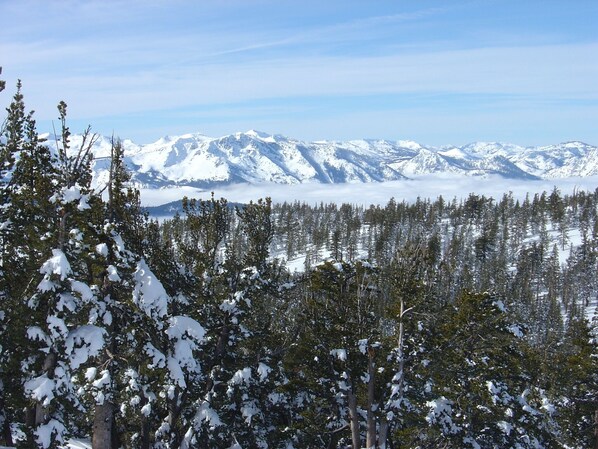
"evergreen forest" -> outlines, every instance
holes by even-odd
[[[598,190],[563,194],[556,189],[517,200],[509,193],[498,199],[471,194],[466,199],[422,199],[409,203],[390,199],[386,205],[273,203],[267,198],[236,206],[221,198],[183,199],[183,213],[159,222],[148,217],[123,162],[123,146],[113,138],[109,180],[98,187],[92,179],[94,133],[86,129],[81,147],[71,148],[66,103],[59,103],[56,152],[39,137],[33,113],[26,110],[20,82],[6,109],[0,142],[0,445],[27,449],[64,447],[71,438],[87,439],[94,449],[256,448],[521,449],[557,448],[582,449],[598,447],[598,357],[595,322],[598,288]]]

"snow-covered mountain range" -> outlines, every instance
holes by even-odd
[[[139,145],[129,140],[124,140],[126,162],[137,184],[142,187],[155,188],[174,186],[189,186],[207,188],[220,185],[267,182],[285,184],[316,183],[359,183],[397,180],[432,174],[447,174],[480,177],[499,175],[508,179],[550,179],[598,175],[598,147],[575,141],[540,147],[524,147],[510,144],[479,142],[459,147],[454,146],[432,147],[409,141],[363,140],[306,142],[278,135],[272,135],[256,131],[249,131],[217,138],[213,138],[198,134],[187,134],[175,137],[165,137],[151,144]],[[101,137],[97,140],[94,150],[96,161],[94,169],[98,183],[106,179],[111,142],[111,138]],[[74,135],[71,144],[74,149],[80,144],[81,136]],[[53,145],[53,139],[48,139],[48,144]]]

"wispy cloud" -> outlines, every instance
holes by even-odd
[[[143,68],[135,72],[102,71],[100,66],[83,72],[74,70],[67,73],[52,71],[29,74],[26,85],[27,91],[53,105],[57,98],[76,98],[75,109],[78,115],[85,113],[90,117],[146,110],[166,109],[196,105],[235,103],[261,99],[308,96],[333,96],[410,93],[446,93],[519,95],[531,97],[598,100],[598,60],[592,56],[598,54],[598,44],[576,44],[571,45],[507,48],[493,48],[373,57],[332,57],[288,58],[242,62],[232,61],[190,64],[180,67],[176,65],[159,65],[154,68]],[[42,115],[48,113],[43,109],[39,109]]]
[[[365,6],[360,2],[306,2],[304,6],[289,2],[294,11],[285,14],[283,4],[268,0],[186,2],[112,0],[79,2],[74,0],[50,2],[24,0],[20,2],[0,2],[0,15],[8,18],[0,32],[0,64],[10,85],[22,77],[27,101],[41,120],[56,117],[55,105],[60,99],[68,102],[72,120],[105,121],[112,117],[124,126],[126,117],[154,114],[171,117],[171,127],[186,114],[197,117],[228,105],[232,112],[217,114],[227,123],[271,122],[270,130],[281,123],[281,107],[290,116],[301,101],[320,108],[311,129],[351,116],[354,122],[363,117],[364,125],[357,128],[380,132],[383,124],[366,120],[390,115],[385,96],[398,99],[392,117],[412,123],[409,113],[445,121],[449,104],[431,104],[424,101],[430,96],[450,101],[454,107],[473,97],[480,101],[470,110],[457,112],[473,123],[489,108],[496,108],[498,102],[483,103],[490,95],[512,98],[511,104],[503,101],[494,113],[514,117],[536,105],[544,105],[558,115],[554,103],[565,102],[564,109],[578,107],[581,100],[592,103],[578,113],[585,113],[598,102],[598,41],[574,36],[568,27],[530,24],[529,29],[493,23],[491,14],[499,12],[498,2],[426,2],[429,8],[381,3]],[[425,106],[399,104],[404,96],[419,95]],[[364,99],[363,104],[351,103],[352,111],[341,110],[344,98]],[[441,122],[427,125],[430,130],[443,128]],[[529,14],[544,14],[523,4]],[[462,133],[472,133],[473,127],[466,128],[464,117]],[[299,118],[306,130],[308,117]],[[385,138],[394,125],[386,124]],[[310,108],[303,105],[299,114]]]

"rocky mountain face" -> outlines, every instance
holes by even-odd
[[[360,183],[398,180],[426,175],[446,174],[481,177],[496,175],[511,179],[548,179],[598,175],[598,148],[581,142],[569,142],[541,147],[523,147],[511,144],[479,142],[461,146],[429,147],[410,141],[360,140],[343,142],[337,141],[324,141],[306,142],[282,136],[252,131],[214,138],[198,134],[190,134],[174,137],[165,137],[151,144],[139,145],[129,140],[123,141],[127,163],[138,186],[153,188],[184,185],[207,188],[219,185],[267,182],[285,184],[316,183]],[[96,182],[107,179],[111,139],[100,136],[94,147]],[[72,136],[72,147],[77,149],[81,136]],[[52,139],[48,139],[48,144],[53,145]]]

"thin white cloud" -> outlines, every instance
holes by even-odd
[[[255,102],[243,122],[240,110],[230,112],[228,123],[242,123],[267,119],[250,115],[253,108],[278,108],[287,99],[306,98],[331,104],[335,98],[395,95],[497,95],[526,100],[528,105],[502,103],[504,117],[521,117],[521,110],[561,100],[568,103],[567,111],[575,111],[575,102],[598,102],[598,42],[559,44],[559,30],[529,37],[525,32],[509,39],[509,34],[501,35],[502,29],[492,28],[476,42],[439,41],[438,33],[428,38],[420,29],[417,41],[394,32],[400,29],[438,28],[456,7],[466,12],[468,3],[440,3],[442,7],[337,21],[325,17],[308,27],[289,21],[259,26],[226,17],[224,12],[247,7],[246,1],[195,2],[138,1],[120,0],[80,2],[73,0],[50,2],[26,0],[19,2],[0,2],[0,14],[11,18],[0,31],[0,62],[9,86],[22,77],[26,99],[40,120],[56,118],[55,104],[61,99],[68,102],[70,117],[94,123],[94,119],[184,109],[183,115],[231,104],[231,109]],[[388,117],[387,111],[373,102],[360,110],[348,111],[355,129],[370,130],[369,137],[383,124],[365,122],[373,117]],[[423,122],[422,115],[412,119],[409,114],[428,114],[428,129],[442,129],[443,111],[399,105],[409,110],[392,113],[398,123]],[[197,16],[197,23],[178,29],[172,14],[161,22],[159,13],[173,7]],[[323,128],[323,122],[339,128],[342,118],[337,109],[335,116],[319,117],[310,128]],[[478,111],[456,117],[464,123],[480,120],[485,105],[480,103]],[[286,132],[275,127],[283,120],[274,113],[267,128],[273,132]],[[360,52],[351,53],[352,44],[363,45]],[[267,6],[274,3],[257,1],[250,5]],[[302,124],[304,131],[309,125],[305,117]],[[484,31],[474,26],[473,35]],[[473,127],[461,129],[471,135]],[[552,107],[554,117],[561,113]],[[587,122],[585,114],[578,122]],[[577,108],[579,115],[588,111]],[[483,120],[494,120],[491,114]]]
[[[341,57],[295,58],[242,62],[228,61],[218,63],[160,67],[141,70],[133,74],[96,71],[81,74],[74,71],[65,74],[53,71],[30,75],[24,79],[26,89],[42,106],[37,108],[42,116],[48,116],[48,107],[61,98],[74,99],[72,110],[76,117],[95,117],[113,114],[214,104],[223,104],[274,98],[416,93],[488,94],[534,96],[552,99],[571,99],[598,100],[598,59],[594,57],[598,52],[598,43],[508,48],[491,48],[373,57]]]
[[[309,46],[325,48],[329,44],[367,39],[376,40],[380,31],[398,23],[415,21],[444,11],[448,8],[429,8],[408,13],[369,17],[318,26],[293,28],[289,30],[274,23],[268,28],[228,29],[215,30],[213,26],[206,27],[206,23],[199,22],[195,30],[162,29],[153,26],[137,27],[123,35],[117,31],[110,33],[110,29],[119,18],[141,15],[151,18],[153,8],[143,6],[145,2],[112,1],[88,2],[62,1],[47,10],[53,15],[26,22],[16,28],[21,32],[16,40],[5,37],[1,48],[11,64],[28,66],[46,64],[61,64],[87,66],[93,68],[102,68],[106,71],[119,69],[122,64],[130,65],[142,64],[157,68],[179,65],[200,64],[215,57],[249,53],[265,49],[278,49],[278,55],[285,54],[288,46],[293,46],[293,51],[301,53],[301,47]],[[41,40],[32,41],[23,28],[46,28],[49,20],[61,20],[54,26],[56,33],[49,33]],[[64,39],[65,31],[90,20],[90,33],[77,35],[75,39]],[[9,15],[24,16],[33,8],[43,6],[38,2],[25,2],[25,6],[9,8]],[[157,1],[154,6],[164,6],[164,2]],[[115,22],[114,11],[120,11]],[[105,23],[106,27],[98,27],[98,23]]]

